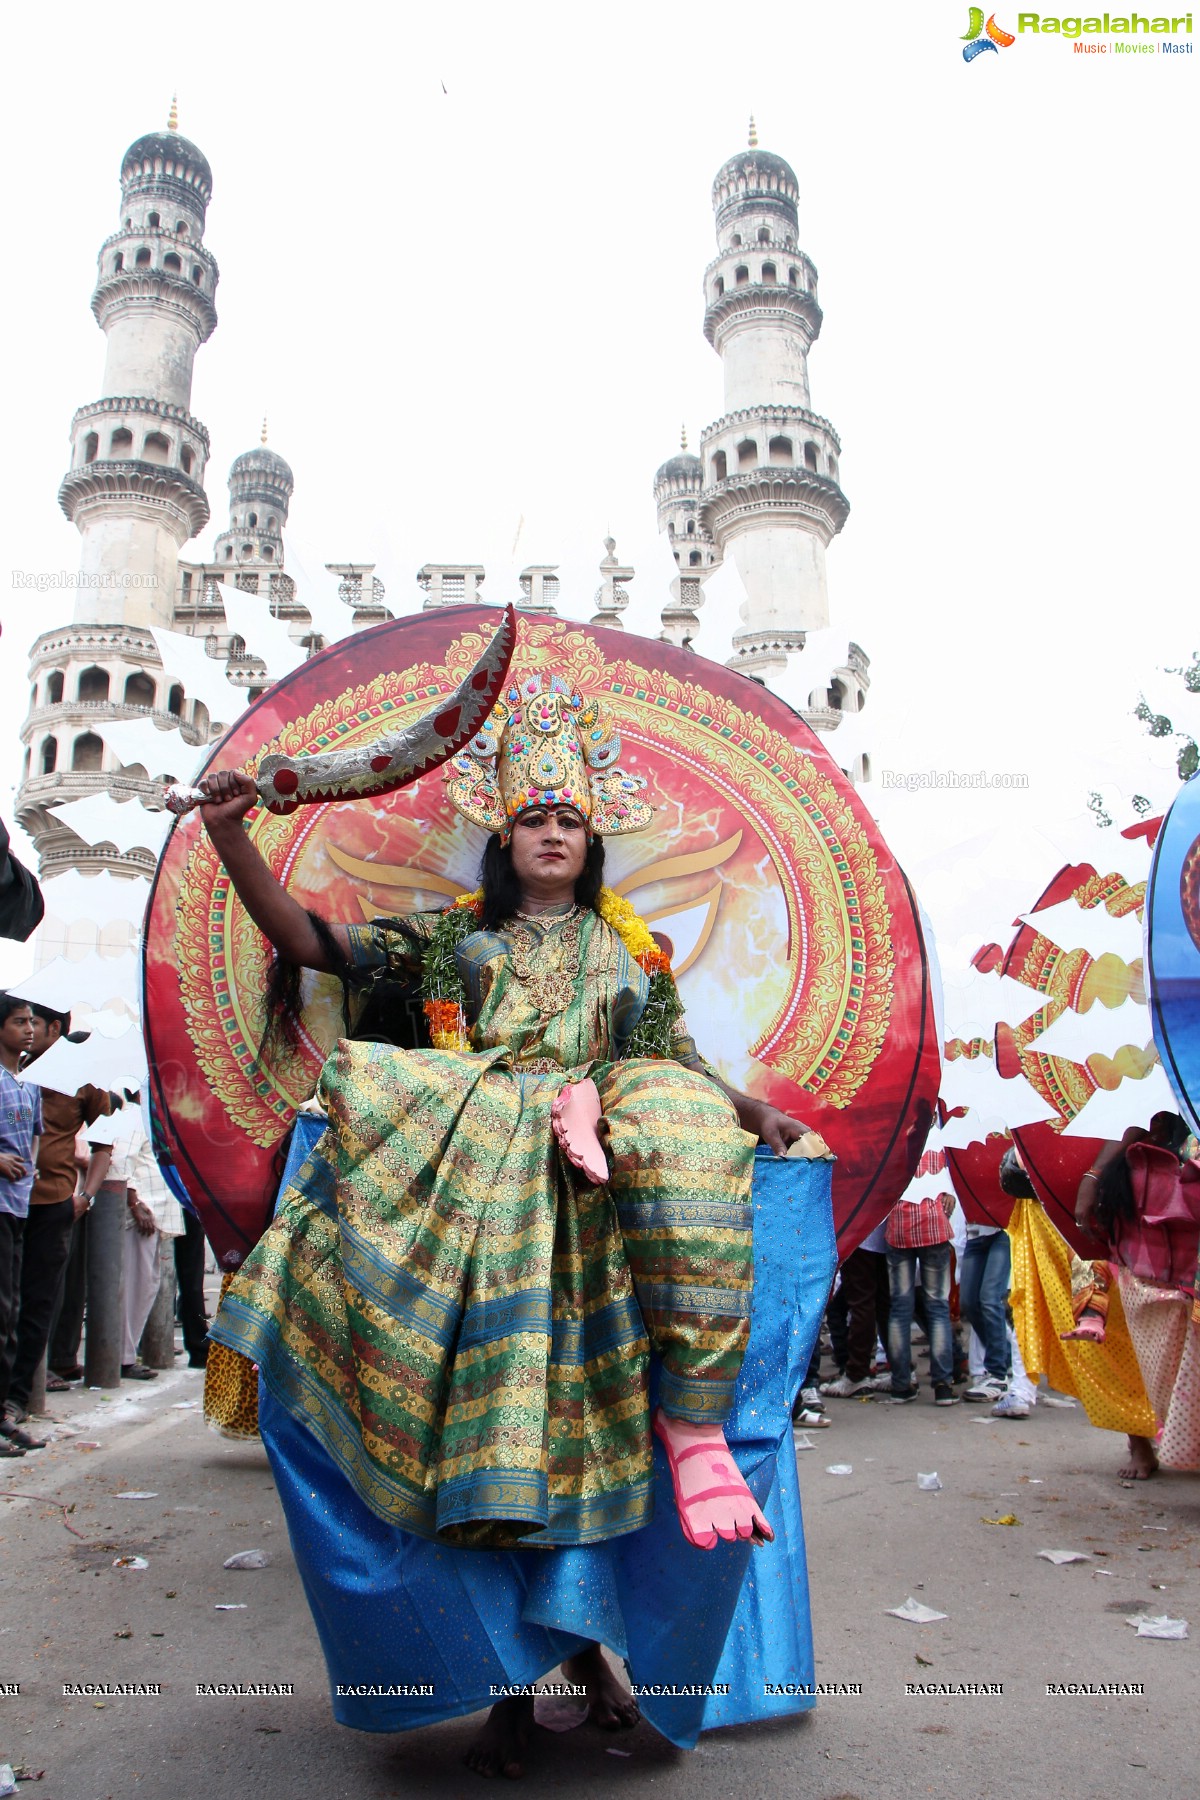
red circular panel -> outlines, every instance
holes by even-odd
[[[510,678],[552,669],[605,702],[623,734],[622,767],[646,778],[656,817],[646,832],[607,840],[606,878],[670,945],[691,1029],[702,1051],[730,1080],[814,1124],[836,1151],[835,1208],[844,1248],[860,1241],[902,1192],[920,1154],[937,1091],[939,1066],[927,961],[913,895],[860,799],[812,732],[783,702],[744,677],[660,643],[544,618],[522,617]],[[145,1016],[155,1101],[176,1164],[224,1264],[239,1262],[264,1228],[278,1177],[277,1154],[298,1105],[312,1092],[321,1062],[341,1028],[338,984],[313,977],[306,998],[303,1047],[268,1067],[257,1060],[268,949],[235,897],[194,812],[175,825],[162,856],[149,911]],[[475,885],[485,837],[448,807],[437,771],[386,799],[307,806],[281,817],[260,809],[249,816],[250,835],[291,893],[329,919],[351,921],[434,906]],[[491,608],[421,614],[363,632],[306,663],[252,706],[210,756],[209,767],[253,767],[269,751],[294,756],[379,737],[434,710],[467,674],[497,623]]]

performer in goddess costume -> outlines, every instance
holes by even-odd
[[[668,963],[633,910],[601,886],[604,835],[640,829],[651,819],[639,782],[616,767],[621,742],[593,703],[538,675],[513,688],[448,776],[451,803],[490,832],[481,891],[443,913],[344,927],[312,919],[276,882],[240,827],[257,794],[249,776],[226,772],[206,778],[205,823],[246,908],[287,962],[340,974],[352,989],[420,976],[433,1050],[342,1040],[324,1067],[319,1090],[330,1125],[284,1191],[273,1224],[231,1285],[211,1335],[261,1368],[263,1429],[334,1678],[355,1676],[329,1615],[336,1598],[301,1547],[312,1540],[314,1485],[340,1484],[343,1553],[424,1565],[470,1550],[523,1552],[501,1560],[526,1601],[510,1627],[574,1657],[604,1724],[636,1719],[587,1637],[530,1616],[530,1547],[575,1555],[647,1525],[653,1505],[649,1351],[660,1360],[653,1429],[666,1450],[684,1541],[699,1548],[773,1536],[722,1436],[748,1336],[752,1282],[750,1184],[756,1138],[783,1152],[807,1127],[719,1082],[689,1038]],[[473,1709],[480,1701],[397,1709],[392,1695],[384,1707],[346,1708],[351,1723],[392,1730]],[[485,1774],[518,1766],[521,1718],[502,1717],[469,1759]],[[442,1670],[445,1646],[406,1646],[406,1667]],[[679,1541],[679,1588],[688,1584],[685,1542]],[[348,1488],[358,1524],[346,1526]]]

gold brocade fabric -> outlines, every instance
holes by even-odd
[[[206,1359],[203,1399],[203,1414],[206,1422],[223,1436],[240,1439],[255,1439],[259,1436],[258,1413],[258,1374],[252,1363],[244,1356],[222,1343],[213,1342],[209,1345]],[[222,1277],[219,1303],[223,1302],[233,1279],[231,1273]]]
[[[1079,1261],[1035,1200],[1017,1200],[1008,1225],[1013,1257],[1011,1297],[1014,1325],[1027,1371],[1034,1380],[1043,1372],[1053,1387],[1082,1401],[1092,1425],[1137,1436],[1154,1436],[1156,1425],[1115,1282],[1109,1285],[1105,1341],[1101,1343],[1080,1340],[1060,1341],[1074,1326],[1073,1285],[1084,1286],[1084,1269],[1072,1270]]]
[[[653,1486],[647,1402],[649,1345],[661,1355],[660,1401],[676,1415],[707,1422],[727,1415],[748,1334],[752,1265],[749,1196],[754,1140],[739,1129],[730,1100],[702,1071],[673,1060],[618,1060],[646,996],[645,978],[603,920],[577,913],[578,969],[562,1010],[541,1011],[536,980],[517,978],[509,931],[472,933],[458,952],[475,1054],[341,1042],[321,1075],[330,1127],[282,1200],[274,1223],[235,1280],[212,1336],[256,1361],[273,1393],[319,1439],[368,1504],[383,1518],[425,1536],[481,1547],[586,1543],[635,1529],[648,1520]],[[600,1089],[613,1176],[594,1189],[557,1152],[549,1111],[565,1079],[590,1072]],[[399,930],[367,926],[350,934],[359,969],[411,967],[420,953]],[[570,970],[577,953],[553,941],[572,926],[567,913],[526,928],[550,941],[520,960],[531,970]]]

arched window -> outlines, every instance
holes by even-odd
[[[751,439],[745,439],[737,446],[738,465],[740,469],[755,467],[758,460],[758,450],[756,442]]]
[[[725,481],[727,475],[727,460],[726,453],[722,450],[714,453],[712,460],[712,481],[717,482]]]
[[[232,546],[227,545],[225,549],[225,558],[227,561],[232,560],[233,552]]]
[[[164,267],[174,273],[180,273],[182,269],[182,263],[180,258],[175,252],[170,252],[165,255],[163,261]]]
[[[143,446],[143,457],[146,461],[158,464],[164,464],[169,461],[171,448],[169,440],[162,434],[154,431],[146,436]]]
[[[719,298],[723,296],[725,292],[725,282],[723,277],[719,276],[715,280],[715,296]]]
[[[114,458],[123,458],[132,456],[133,440],[131,431],[122,427],[113,431],[110,442],[110,452]]]
[[[762,275],[761,279],[764,284],[772,284],[776,282],[777,277],[776,264],[767,262],[762,265]]]
[[[260,553],[264,560],[273,560],[274,554],[274,547],[269,543],[264,543],[260,545]]]
[[[742,247],[742,238],[740,234],[734,234],[731,239],[731,248],[736,249]]]
[[[256,528],[258,523],[257,513],[251,512],[247,517],[246,523],[249,528]]]
[[[82,671],[78,683],[77,696],[80,702],[103,702],[109,700],[110,688],[110,679],[107,671],[95,665]]]
[[[176,684],[171,687],[168,698],[168,710],[174,717],[183,717],[185,696],[183,686]]]
[[[193,466],[193,454],[189,447],[184,446],[181,450],[180,462],[184,473],[191,474]]]
[[[56,670],[51,672],[48,678],[46,690],[46,704],[58,704],[62,702],[64,689],[64,676],[62,670]]]
[[[813,472],[818,472],[819,462],[818,446],[813,441],[807,441],[804,446],[804,461],[806,468]]]
[[[115,274],[122,272],[124,268],[124,257],[122,252],[118,252],[114,255],[112,272]]]
[[[702,559],[700,551],[692,551],[689,555],[689,566],[696,567],[700,565]]]
[[[55,771],[57,764],[58,747],[56,738],[49,736],[43,742],[41,750],[41,768],[43,774],[49,774]]]
[[[253,545],[250,543],[243,543],[240,548],[240,555],[243,557],[251,557],[253,554]]]
[[[835,481],[839,479],[839,469],[837,459],[831,452],[828,459],[828,467],[830,476]]]
[[[740,265],[735,270],[735,285],[742,285],[748,284],[749,280],[749,272],[748,267],[744,265]]]
[[[148,214],[148,225],[153,228],[157,229],[160,224],[160,216],[157,211],[153,211]]]
[[[92,463],[97,457],[99,445],[98,434],[91,431],[86,437],[84,443],[84,463]]]
[[[200,265],[193,265],[191,272],[192,282],[198,286],[202,286],[202,271]]]
[[[202,742],[207,742],[211,726],[209,711],[203,702],[197,701],[194,705],[193,710],[192,725]]]
[[[136,672],[129,675],[125,683],[124,696],[124,704],[152,709],[155,703],[156,691],[154,682],[146,673]]]
[[[135,258],[135,266],[139,268],[144,268],[149,266],[151,262],[151,251],[145,247],[138,248]]]
[[[789,285],[796,287],[798,284],[798,270],[793,266],[788,269],[788,277]]]
[[[768,453],[770,462],[791,465],[793,458],[793,448],[792,441],[787,436],[775,436],[769,440]]]
[[[834,710],[841,712],[851,710],[847,708],[848,691],[840,679],[834,679],[828,690],[828,706]]]
[[[178,236],[186,237],[188,234],[188,226],[185,220],[180,219],[176,222],[175,231]]]
[[[80,772],[98,772],[102,769],[103,753],[103,743],[99,736],[91,732],[82,734],[75,739],[72,754],[72,770]]]
[[[694,534],[695,528],[695,521],[692,519],[688,519],[686,526],[686,534],[690,535]]]
[[[770,236],[770,232],[768,228],[764,227],[759,229],[757,236],[757,240],[760,245],[769,244],[771,240]]]

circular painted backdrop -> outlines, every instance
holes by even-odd
[[[664,643],[523,615],[509,679],[551,669],[612,710],[623,736],[622,767],[646,778],[655,821],[644,833],[607,840],[606,881],[633,903],[671,953],[693,1036],[726,1079],[811,1122],[836,1151],[835,1210],[843,1245],[859,1242],[902,1192],[920,1155],[938,1089],[939,1060],[927,958],[913,895],[856,792],[803,721],[759,684]],[[239,1263],[265,1227],[278,1179],[281,1149],[297,1109],[313,1093],[322,1061],[342,1029],[339,985],[329,977],[307,978],[301,1043],[270,1061],[259,1060],[269,948],[235,896],[195,812],[175,824],[160,860],[147,919],[145,1013],[153,1099],[170,1154],[224,1266]],[[247,822],[253,841],[289,892],[330,920],[355,921],[440,906],[476,884],[485,836],[448,807],[440,770],[383,800],[312,805],[282,818],[257,808]],[[252,769],[265,753],[306,754],[373,738],[419,717],[460,682],[498,623],[493,609],[472,608],[417,615],[365,631],[324,652],[269,690],[214,749],[207,766]]]

